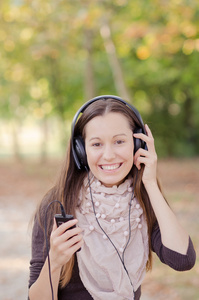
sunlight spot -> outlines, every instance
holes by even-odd
[[[190,39],[189,39],[185,41],[183,47],[182,51],[183,51],[184,54],[189,55],[192,53],[195,47],[195,43],[194,40]]]
[[[195,42],[195,48],[199,53],[199,39],[196,39]]]
[[[33,32],[32,28],[24,28],[21,32],[20,36],[21,40],[25,41],[30,40],[33,34]]]
[[[148,47],[144,46],[140,46],[137,50],[136,52],[137,56],[140,60],[145,60],[150,57],[150,52]]]
[[[30,94],[33,99],[40,99],[42,95],[42,91],[40,87],[38,86],[32,86],[30,90]]]
[[[4,41],[6,38],[6,32],[4,30],[0,29],[0,41]]]
[[[179,105],[175,103],[174,103],[170,105],[169,106],[168,110],[171,115],[175,116],[179,114],[180,112],[180,105]]]
[[[4,43],[4,49],[8,52],[12,52],[14,50],[15,46],[15,45],[14,41],[10,40],[6,40]]]

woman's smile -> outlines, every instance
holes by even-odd
[[[122,164],[123,163],[116,163],[118,164],[104,165],[100,165],[100,168],[103,170],[110,171],[114,170],[119,169]]]

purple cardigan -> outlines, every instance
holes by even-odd
[[[169,249],[162,244],[160,230],[157,225],[152,234],[152,247],[153,251],[157,254],[160,260],[165,264],[178,271],[183,271],[191,269],[195,265],[196,255],[191,239],[189,237],[189,243],[186,256]],[[32,257],[30,263],[30,270],[29,287],[37,280],[46,258],[46,253],[43,251],[45,242],[44,234],[38,222],[39,221],[35,221],[32,234]],[[84,286],[80,278],[78,266],[76,258],[75,257],[75,262],[72,277],[70,281],[66,287],[62,289],[58,288],[58,300],[67,300],[71,299],[76,300],[91,300],[93,299]],[[141,285],[135,292],[135,300],[139,300],[141,295]]]

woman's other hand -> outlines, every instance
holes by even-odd
[[[138,138],[142,140],[146,143],[148,150],[146,150],[142,148],[138,149],[134,156],[134,163],[138,170],[142,169],[141,168],[141,164],[144,164],[145,166],[142,179],[144,185],[150,184],[157,183],[156,175],[157,169],[157,155],[155,150],[154,139],[150,129],[149,129],[148,125],[145,125],[145,127],[147,135],[146,135],[142,133],[135,133],[133,137]]]
[[[75,219],[62,224],[58,228],[54,219],[54,222],[52,232],[50,238],[50,253],[51,267],[57,269],[57,268],[61,268],[64,264],[66,264],[75,252],[79,249],[80,249],[83,243],[82,229],[78,227],[73,228],[71,229],[72,226],[76,225],[78,221]]]

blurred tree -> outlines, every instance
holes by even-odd
[[[116,0],[112,2],[105,0],[75,0],[61,1],[31,0],[12,1],[6,0],[0,3],[0,39],[1,43],[0,52],[0,114],[1,118],[12,119],[15,125],[15,154],[19,156],[20,146],[17,140],[17,133],[27,115],[35,116],[43,128],[42,157],[47,153],[46,142],[48,138],[48,119],[55,115],[60,119],[60,131],[65,144],[67,122],[85,100],[99,94],[117,94],[134,103],[152,128],[156,141],[157,151],[162,155],[196,155],[199,151],[199,89],[198,84],[199,70],[197,66],[199,57],[199,3],[195,0],[164,1],[152,0]]]

